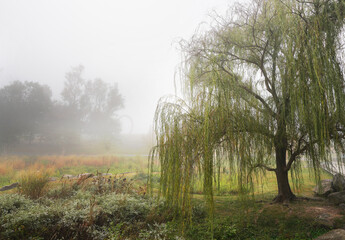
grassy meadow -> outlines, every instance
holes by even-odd
[[[47,173],[50,176],[60,178],[65,174],[72,175],[76,175],[84,173],[91,173],[96,174],[96,172],[116,174],[132,172],[130,173],[143,173],[147,174],[148,164],[147,157],[140,155],[131,155],[127,156],[123,155],[115,156],[85,156],[81,155],[61,156],[48,155],[46,156],[0,156],[0,186],[1,186],[15,182],[19,179],[24,172],[33,171],[31,172],[39,171]]]
[[[98,155],[72,155],[68,156],[49,155],[45,156],[0,156],[0,187],[12,183],[19,181],[23,174],[30,172],[40,172],[56,178],[61,178],[65,175],[71,175],[76,176],[83,173],[109,173],[115,175],[138,175],[142,181],[142,184],[146,183],[148,170],[148,157],[143,155],[110,155],[106,156]],[[225,168],[221,173],[219,178],[215,176],[214,189],[215,195],[236,195],[238,190],[237,177],[235,173],[230,174]],[[262,196],[274,196],[277,191],[277,186],[275,174],[271,172],[267,172],[264,176],[259,175],[254,181],[254,193],[257,197]],[[303,167],[301,178],[297,184],[291,184],[296,195],[312,196],[315,185],[315,178],[312,172],[308,171],[308,167]],[[203,190],[202,177],[198,177],[194,180],[193,191],[194,194],[202,194]],[[333,177],[326,172],[322,172],[320,177],[324,180]],[[153,170],[157,179],[160,168],[158,162]]]
[[[146,189],[148,166],[147,156],[124,155],[114,156],[1,156],[0,161],[0,187],[18,181],[21,187],[5,192],[0,192],[0,239],[199,239],[311,239],[324,233],[336,226],[345,224],[344,211],[324,201],[299,200],[286,206],[279,204],[270,204],[277,191],[275,176],[270,173],[255,179],[254,199],[251,194],[244,198],[239,193],[236,183],[236,177],[224,170],[214,183],[215,217],[213,221],[209,221],[207,208],[203,196],[201,180],[195,179],[193,189],[193,199],[192,222],[183,222],[174,216],[174,210],[166,208],[163,199],[158,200],[156,196],[148,196]],[[299,188],[293,191],[299,196],[312,197],[315,184],[313,175],[309,173],[308,169],[304,167]],[[69,174],[74,176],[83,173],[94,173],[94,178],[65,179],[62,175]],[[154,194],[159,186],[159,168],[158,163],[154,169]],[[332,213],[326,223],[318,220],[321,215]],[[332,177],[324,171],[320,178],[325,179]],[[111,173],[111,176],[103,176],[96,173]],[[54,176],[57,181],[49,181]]]

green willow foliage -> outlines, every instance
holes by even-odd
[[[345,116],[344,65],[339,56],[341,50],[341,37],[345,13],[345,0],[253,0],[247,5],[236,4],[225,18],[218,16],[209,30],[199,33],[183,46],[186,56],[184,82],[186,99],[164,99],[158,104],[155,119],[155,129],[157,136],[157,145],[150,156],[158,156],[161,164],[161,179],[160,194],[166,198],[168,205],[176,209],[182,217],[190,217],[191,207],[190,194],[195,178],[203,179],[204,193],[212,213],[214,184],[222,171],[221,165],[226,161],[230,168],[230,173],[235,174],[240,191],[244,192],[252,189],[255,178],[260,179],[267,171],[274,171],[277,176],[279,201],[291,200],[294,196],[290,189],[287,172],[290,172],[293,183],[298,183],[301,166],[301,156],[304,154],[319,181],[320,164],[331,164],[330,152],[334,150],[339,153],[344,152]],[[341,162],[340,153],[337,160]]]

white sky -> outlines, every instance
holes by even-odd
[[[225,12],[232,0],[92,0],[0,0],[0,87],[15,80],[28,81],[36,81],[50,86],[54,93],[55,98],[59,97],[65,80],[64,76],[72,67],[82,64],[85,68],[84,78],[91,79],[98,77],[108,82],[117,82],[120,92],[125,100],[125,108],[117,113],[122,116],[123,133],[147,133],[152,125],[154,112],[159,98],[168,94],[174,94],[174,74],[180,62],[179,53],[176,42],[180,39],[189,39],[202,21],[209,21],[208,15],[215,11],[219,13]],[[129,118],[134,122],[132,129],[130,123]]]

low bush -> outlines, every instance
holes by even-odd
[[[71,197],[76,194],[77,189],[71,181],[67,180],[61,182],[57,186],[50,188],[46,193],[47,198],[56,199],[60,198],[63,199]]]
[[[160,240],[175,239],[179,239],[173,235],[175,234],[173,233],[171,228],[169,228],[167,224],[164,223],[160,224],[156,223],[152,225],[148,225],[148,227],[147,229],[143,229],[139,234],[139,238],[137,239],[144,240]]]
[[[112,193],[100,195],[95,195],[92,192],[79,190],[70,198],[51,198],[44,197],[37,200],[33,200],[27,196],[16,194],[4,194],[0,195],[0,239],[28,239],[33,237],[47,239],[112,239],[112,237],[117,236],[115,239],[137,239],[140,233],[146,229],[151,230],[150,226],[154,226],[157,218],[160,222],[163,209],[162,203],[144,196],[133,194],[120,194]]]
[[[134,193],[124,194],[113,192],[98,194],[90,190],[80,189],[75,191],[69,197],[57,198],[50,198],[48,194],[44,197],[34,200],[26,196],[18,194],[0,194],[0,239],[109,239],[123,240],[128,239],[136,239],[147,240],[155,239],[174,240],[181,239],[202,240],[215,239],[219,240],[230,239],[312,239],[326,232],[330,229],[320,225],[311,219],[300,215],[290,214],[286,215],[284,209],[279,206],[268,206],[256,205],[259,207],[245,210],[237,206],[237,202],[232,203],[233,210],[226,213],[230,216],[216,216],[212,223],[207,217],[207,212],[201,201],[196,201],[193,208],[193,222],[188,224],[179,222],[179,219],[174,219],[171,209],[167,209],[162,201]],[[339,225],[344,223],[344,219],[340,219]],[[181,230],[182,224],[184,226],[182,235]]]
[[[1,194],[0,197],[0,216],[3,216],[9,214],[14,211],[17,211],[18,209],[25,208],[33,204],[33,201],[21,195],[17,194]]]

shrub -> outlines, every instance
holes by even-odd
[[[62,183],[57,186],[53,188],[49,188],[49,189],[46,194],[47,197],[50,198],[56,199],[61,198],[65,199],[69,197],[72,197],[75,193],[76,195],[76,190],[74,186],[71,182],[65,181],[62,182]]]
[[[0,216],[8,214],[21,208],[32,204],[32,200],[28,199],[21,195],[17,194],[1,194],[0,197]]]
[[[133,194],[137,192],[139,192],[134,188],[133,183],[133,179],[128,180],[126,177],[122,176],[119,177],[115,176],[106,177],[102,176],[102,173],[97,173],[96,177],[90,182],[90,181],[86,182],[86,183],[83,188],[85,190],[89,190],[96,194],[105,194],[113,192],[117,194]]]
[[[58,218],[58,214],[55,210],[53,206],[55,205],[48,201],[42,203],[29,199],[24,196],[16,194],[5,194],[0,196],[0,207],[1,211],[0,218],[0,239],[28,239],[28,236],[32,238],[41,235],[47,234],[49,227],[54,226]]]
[[[143,238],[156,233],[163,234],[167,231],[163,223],[167,221],[162,218],[164,209],[162,202],[143,196],[136,194],[117,194],[114,192],[106,194],[96,194],[92,191],[81,190],[74,192],[72,197],[54,198],[42,197],[36,200],[31,199],[25,195],[15,194],[4,194],[0,195],[0,239],[106,239],[138,239],[140,232]]]
[[[147,226],[150,228],[144,230],[140,232],[139,237],[140,240],[164,240],[168,239],[169,230],[166,225],[167,224],[159,224],[155,223],[155,224],[151,226],[152,225]]]

